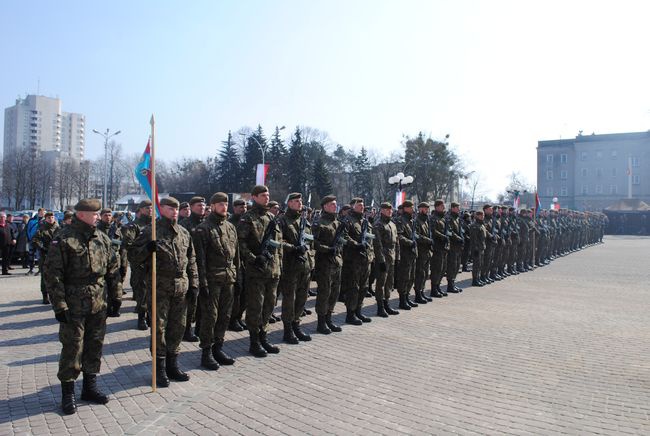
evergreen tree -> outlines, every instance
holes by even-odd
[[[289,190],[293,192],[304,192],[305,190],[307,179],[307,175],[306,160],[304,150],[304,145],[302,139],[300,128],[297,127],[292,139],[289,151],[289,160],[290,164],[288,170]]]
[[[266,163],[270,165],[267,180],[267,185],[272,188],[272,194],[274,198],[285,198],[288,192],[287,172],[288,164],[288,152],[283,140],[280,137],[280,129],[276,126],[275,131],[271,138],[271,142],[266,157]]]
[[[355,190],[354,195],[363,198],[366,203],[371,204],[373,190],[372,175],[372,167],[365,148],[363,146],[359,154],[355,159],[353,167],[354,185]]]
[[[219,153],[217,168],[216,189],[227,193],[238,192],[243,192],[249,188],[244,188],[241,178],[241,164],[239,154],[237,153],[236,146],[233,140],[230,130],[226,141],[222,141],[223,147]]]
[[[261,164],[263,159],[263,154],[262,149],[266,149],[267,145],[261,126],[259,124],[257,130],[247,138],[243,153],[242,172],[242,181],[244,185],[244,191],[248,190],[255,185],[257,164]]]
[[[329,171],[325,163],[323,156],[321,155],[316,158],[313,167],[313,179],[312,192],[316,195],[314,200],[318,204],[321,198],[325,196],[333,193],[333,189]]]

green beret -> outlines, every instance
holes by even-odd
[[[147,200],[143,200],[138,204],[137,209],[145,208],[150,207],[152,206],[152,202],[150,200],[146,199]]]
[[[245,200],[244,200],[240,198],[233,201],[233,206],[241,206],[246,204]]]
[[[220,203],[224,202],[228,203],[228,197],[226,193],[220,192],[216,192],[218,193],[213,194],[211,198],[210,199],[210,204]]]
[[[477,210],[475,213],[475,215],[484,215],[484,212],[481,210]]]
[[[490,204],[484,204],[483,206],[483,210],[485,210],[492,207]]]
[[[430,206],[428,202],[421,202],[418,204],[418,208],[430,208]]]
[[[321,199],[321,207],[328,203],[336,200],[336,196],[332,195],[327,195]]]
[[[161,206],[170,206],[175,208],[179,208],[180,205],[178,200],[176,198],[172,197],[167,197],[160,199],[160,201],[159,202]]]
[[[205,203],[205,198],[200,196],[194,196],[189,200],[189,204],[190,206],[196,203],[200,203],[201,202]]]
[[[52,212],[46,212],[44,215],[45,219],[46,218],[50,216],[54,216],[54,213]]]
[[[254,186],[251,192],[251,195],[256,196],[262,193],[268,192],[269,191],[267,187],[263,185],[258,185]]]
[[[402,204],[402,206],[403,208],[408,207],[414,207],[414,205],[413,201],[409,200],[405,200]]]
[[[295,193],[290,193],[287,198],[287,201],[293,200],[300,199],[302,198],[302,194],[298,192],[293,192]]]
[[[351,206],[346,204],[341,207],[340,211],[344,211],[351,210],[352,208]]]
[[[384,202],[380,204],[380,208],[383,209],[392,209],[392,204],[389,202]]]
[[[451,202],[450,207],[451,208],[460,207],[460,204],[456,202]]]
[[[503,210],[508,210],[508,206],[504,205],[503,205],[499,207]]]
[[[519,214],[522,215],[528,211],[525,209],[521,209],[520,211],[519,209]]]
[[[103,208],[102,210],[101,208],[100,215],[106,214],[104,213],[108,213],[112,214],[112,210],[109,208]]]
[[[72,218],[73,216],[74,215],[72,211],[71,211],[68,210],[64,212],[64,220]]]
[[[352,206],[358,203],[363,203],[364,201],[363,199],[359,197],[354,197],[356,198],[352,198],[349,204]]]
[[[271,202],[270,200],[267,206],[268,208],[272,208],[280,205],[279,204],[277,201],[272,200]]]
[[[439,199],[434,201],[434,207],[438,207],[439,206],[444,205],[444,201]]]
[[[90,198],[88,199],[83,199],[78,202],[75,206],[75,210],[85,212],[83,211],[94,212],[99,212],[101,208],[101,201],[98,199],[94,199]]]
[[[181,202],[179,206],[179,210],[180,209],[188,208],[189,207],[189,203],[187,202]],[[161,203],[162,205],[162,202]]]

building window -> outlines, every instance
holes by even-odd
[[[587,152],[583,151],[582,153],[581,151],[581,160],[583,161],[587,160]]]
[[[560,190],[560,196],[564,197],[568,196],[568,192],[567,187],[563,186]]]
[[[613,195],[617,194],[617,185],[610,185],[610,194],[614,194]]]
[[[631,158],[632,162],[632,167],[638,167],[639,165],[639,161],[638,157],[634,157],[634,156]]]
[[[581,176],[583,177],[587,177],[588,173],[588,172],[587,168],[582,168],[581,171]]]
[[[546,156],[546,160],[547,164],[553,164],[553,154],[547,154]]]
[[[597,151],[596,154],[596,158],[598,159],[602,159],[603,154],[602,151]]]
[[[638,175],[632,175],[632,184],[635,185],[640,185],[640,176]]]
[[[596,185],[595,186],[595,193],[598,194],[602,194],[603,188],[602,190],[602,185],[598,184]]]
[[[547,187],[546,190],[546,196],[551,197],[553,196],[553,187]]]
[[[568,174],[566,170],[562,170],[560,174],[560,178],[563,180],[566,180],[568,178]]]
[[[553,180],[553,171],[554,170],[550,169],[546,171],[546,179],[549,180]]]
[[[596,172],[597,177],[602,177],[603,173],[603,172],[602,168],[598,168],[597,167]]]
[[[612,159],[616,159],[617,157],[617,150],[612,150],[611,153],[611,157]]]
[[[615,168],[612,168],[612,177],[616,177],[617,175],[617,168],[613,167]]]
[[[568,155],[566,154],[561,154],[560,157],[560,161],[562,164],[566,164],[568,161]]]
[[[583,195],[587,195],[588,193],[588,186],[586,185],[582,185],[581,188],[581,194]]]

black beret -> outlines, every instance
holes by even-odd
[[[241,206],[246,204],[245,200],[244,200],[240,198],[233,201],[233,206]]]
[[[103,208],[102,210],[101,208],[100,214],[103,215],[103,214],[108,213],[112,214],[112,210],[109,208]]]
[[[451,202],[450,207],[451,208],[460,207],[460,204],[456,202]]]
[[[418,208],[430,208],[430,206],[428,202],[421,202],[418,204]]]
[[[152,202],[150,200],[146,199],[147,200],[143,200],[138,204],[137,208],[138,210],[142,208],[150,207],[152,206]]]
[[[481,210],[477,210],[475,213],[475,215],[484,215],[484,212]]]
[[[179,208],[180,205],[178,200],[176,198],[172,197],[165,197],[159,200],[161,201],[159,202],[161,206],[165,205],[166,206],[170,206],[175,208]]]
[[[413,201],[409,200],[405,200],[402,204],[402,207],[413,207],[414,205]]]
[[[353,208],[349,205],[343,205],[340,210],[341,211],[345,211],[350,210]]]
[[[290,193],[287,198],[287,201],[293,200],[300,199],[302,198],[302,194],[298,192],[292,192],[294,193]]]
[[[358,203],[362,203],[364,202],[363,198],[357,197],[353,198],[352,198],[349,204],[352,206]]]
[[[437,207],[441,205],[444,205],[444,201],[439,199],[434,201],[434,207]]]
[[[485,210],[492,207],[490,204],[484,204],[483,206],[483,210]]]
[[[267,187],[263,185],[258,185],[254,186],[251,192],[251,195],[256,196],[262,193],[268,192],[269,191]]]
[[[270,200],[267,206],[268,208],[272,208],[280,205],[279,204],[277,201],[272,200],[271,202]]]
[[[98,199],[81,199],[75,206],[75,211],[83,211],[96,212],[100,211],[101,207],[101,201]]]
[[[179,206],[180,209],[188,208],[189,207],[189,203],[187,202],[181,202]]]
[[[73,215],[74,215],[72,211],[67,210],[67,211],[64,212],[64,219],[68,219],[73,217]]]
[[[226,193],[220,192],[216,192],[218,193],[214,193],[210,199],[210,204],[220,203],[224,202],[228,203],[228,197]]]
[[[44,217],[54,216],[54,213],[52,212],[46,212],[44,215]]]
[[[321,199],[321,207],[328,203],[336,200],[336,196],[332,195],[327,195]]]
[[[189,200],[189,204],[190,206],[196,203],[202,202],[205,203],[205,198],[200,196],[194,196]]]
[[[384,202],[380,204],[380,208],[383,209],[392,209],[392,204],[389,202]]]

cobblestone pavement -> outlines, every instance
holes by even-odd
[[[112,398],[106,407],[81,402],[76,416],[60,415],[60,387],[56,377],[59,345],[53,311],[39,302],[38,277],[24,277],[19,269],[14,276],[0,278],[0,434],[193,434],[328,434],[452,434],[577,434],[650,434],[650,336],[648,330],[650,238],[610,237],[604,243],[556,260],[549,266],[481,288],[468,288],[463,292],[388,319],[374,318],[374,306],[369,299],[365,311],[374,321],[362,327],[344,326],[344,332],[327,336],[314,334],[312,343],[281,346],[281,354],[258,359],[248,356],[246,334],[228,332],[226,350],[238,358],[235,365],[210,372],[199,369],[200,352],[195,344],[184,343],[180,362],[191,373],[191,380],[151,393],[147,335],[134,329],[136,320],[131,299],[125,302],[122,317],[109,320],[100,385]],[[310,333],[315,330],[314,314],[303,321]],[[280,343],[281,332],[277,323],[270,339]],[[460,276],[460,285],[468,285],[469,274]]]

